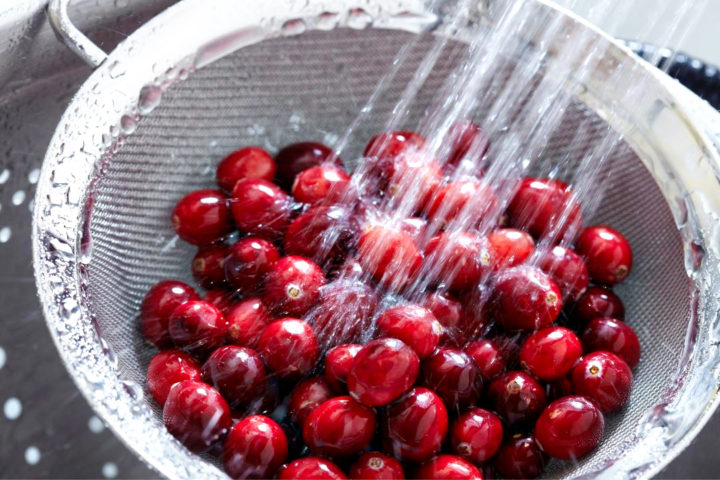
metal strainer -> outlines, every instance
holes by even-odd
[[[80,54],[100,66],[85,83],[62,118],[46,155],[35,201],[33,236],[37,285],[49,328],[71,375],[100,417],[147,463],[169,478],[226,478],[214,461],[191,454],[165,430],[157,407],[143,390],[146,365],[153,351],[142,341],[135,322],[139,303],[150,285],[164,278],[188,279],[191,248],[176,240],[169,216],[175,202],[190,190],[212,186],[214,166],[225,153],[241,145],[261,144],[272,150],[294,141],[313,139],[333,143],[372,92],[400,46],[420,31],[418,19],[427,14],[421,1],[337,0],[318,2],[290,1],[184,0],[145,25],[108,56],[90,46],[63,14],[67,1],[57,0],[51,7],[55,24]],[[611,107],[620,86],[607,84],[601,65],[591,73],[585,94],[570,105],[561,131],[549,143],[549,156],[573,158],[572,127],[582,120],[601,127],[605,121],[626,140],[604,167],[616,173],[594,222],[609,222],[627,235],[636,253],[636,271],[620,292],[627,305],[627,319],[637,330],[644,350],[629,408],[610,420],[602,447],[578,464],[553,464],[549,477],[617,476],[646,477],[656,472],[687,445],[715,409],[719,375],[720,222],[719,139],[714,144],[707,133],[720,130],[720,119],[688,92],[648,66],[641,67],[646,89],[631,112]],[[358,143],[382,129],[382,121],[419,62],[431,36],[423,33],[417,48],[353,140]],[[463,45],[460,32],[418,95],[410,120],[419,117],[457,60]],[[634,64],[640,61],[618,44],[596,32],[608,62]],[[570,28],[591,29],[578,19],[541,1],[532,6],[566,17]],[[362,145],[353,143],[347,151],[359,153]]]

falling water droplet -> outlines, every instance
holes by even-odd
[[[112,462],[106,462],[102,467],[102,473],[105,478],[115,478],[118,474],[118,468],[116,464]]]
[[[351,10],[348,15],[347,24],[350,28],[357,29],[363,29],[369,26],[372,22],[372,18],[365,10],[360,8],[356,8]]]
[[[6,400],[3,407],[3,411],[5,416],[8,420],[16,420],[21,416],[22,412],[22,405],[19,399],[15,397],[11,397]]]
[[[6,226],[1,229],[0,230],[0,243],[5,243],[10,239],[12,232],[10,227]]]
[[[11,199],[12,204],[16,206],[17,206],[21,205],[24,201],[26,197],[26,193],[22,190],[17,190],[13,195]]]
[[[28,465],[34,465],[38,464],[41,458],[41,454],[39,449],[35,446],[31,446],[26,449],[24,454],[25,460]]]
[[[0,173],[0,185],[6,183],[10,176],[10,170],[6,168],[1,172]]]
[[[139,97],[138,109],[141,115],[146,115],[153,111],[159,104],[162,98],[162,88],[152,85],[148,85],[141,89]]]
[[[283,35],[289,36],[303,34],[306,30],[306,26],[305,22],[301,19],[292,19],[294,20],[289,20],[284,23],[281,28]]]

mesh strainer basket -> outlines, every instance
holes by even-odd
[[[152,283],[168,278],[187,280],[192,250],[176,239],[169,218],[175,202],[189,191],[214,185],[213,169],[222,156],[240,145],[261,144],[272,150],[295,141],[313,139],[332,143],[356,115],[404,41],[421,34],[417,48],[356,134],[347,151],[360,153],[362,141],[384,128],[382,121],[420,61],[432,35],[421,32],[419,20],[428,15],[420,1],[347,0],[316,2],[290,1],[184,0],[144,26],[110,54],[85,83],[63,117],[48,150],[35,199],[33,238],[37,284],[47,322],[68,370],[91,405],[120,438],[153,468],[170,478],[226,478],[214,461],[191,454],[165,430],[157,407],[143,388],[146,366],[153,352],[142,340],[135,321],[141,299]],[[632,111],[610,108],[623,85],[608,85],[601,67],[590,73],[585,93],[568,107],[561,131],[549,141],[549,156],[576,158],[571,127],[584,120],[603,132],[605,122],[625,138],[604,167],[616,171],[594,223],[609,222],[627,235],[636,252],[635,272],[620,292],[644,349],[629,407],[610,420],[602,446],[578,464],[554,464],[547,474],[554,477],[614,476],[646,477],[658,471],[691,440],[715,408],[719,374],[718,273],[720,192],[717,151],[688,105],[698,105],[688,92],[673,85],[648,65],[640,68],[646,86]],[[459,31],[417,98],[410,120],[419,116],[459,58],[464,36]],[[639,60],[618,44],[596,32],[608,63],[635,65]],[[590,29],[583,22],[543,2],[531,2],[534,8],[567,17],[569,28]],[[78,51],[91,60],[102,61],[102,54],[82,47]]]

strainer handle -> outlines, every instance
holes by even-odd
[[[95,68],[102,64],[108,55],[76,27],[69,18],[68,11],[69,4],[71,0],[50,0],[47,8],[48,18],[51,25],[54,30],[64,44],[84,61],[91,66]]]

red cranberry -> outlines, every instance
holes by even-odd
[[[185,302],[199,298],[193,288],[183,282],[167,280],[159,282],[149,289],[140,307],[140,328],[144,338],[159,348],[166,348],[172,345],[168,329],[168,323],[170,316],[175,309]]]
[[[270,154],[265,150],[259,147],[253,146],[249,146],[235,151],[231,153],[219,163],[216,173],[216,177],[218,185],[227,192],[231,192],[238,181],[248,179],[262,179],[268,181],[272,181],[275,175],[276,168],[275,162]]]
[[[501,446],[503,438],[503,428],[501,420],[495,414],[483,409],[475,408],[460,415],[453,425],[450,434],[450,443],[453,451],[459,456],[468,461],[478,465],[483,464],[494,456]]]
[[[347,376],[347,384],[350,394],[359,401],[366,405],[373,407],[386,405],[399,397],[413,385],[419,373],[419,359],[413,350],[400,340],[389,338],[384,338],[371,341],[358,352]]]
[[[295,318],[284,318],[273,322],[265,329],[258,343],[258,349],[263,356],[269,368],[281,378],[286,379],[293,379],[310,373],[315,365],[319,355],[319,351],[315,335],[307,323]]]
[[[273,265],[280,257],[278,249],[269,241],[255,237],[247,237],[237,241],[229,248],[224,267],[227,280],[231,286],[243,292],[255,292],[261,287],[267,274]]]
[[[590,321],[582,335],[582,341],[587,351],[591,352],[600,351],[607,351],[615,354],[624,360],[631,368],[635,368],[639,361],[641,350],[637,335],[631,327],[623,322],[612,318],[603,318],[599,317]]]
[[[255,348],[264,330],[272,320],[271,316],[259,298],[248,298],[230,308],[226,315],[228,323],[228,341],[236,345],[246,347]]]
[[[425,144],[425,139],[418,134],[410,131],[395,131],[393,132],[385,132],[377,135],[368,142],[363,153],[363,157],[384,158],[389,157],[394,159],[402,154],[420,150]]]
[[[448,429],[448,416],[446,408],[440,398],[430,390],[420,387],[415,387],[399,400],[388,407],[383,425],[384,447],[386,451],[392,452],[395,457],[404,461],[422,462],[430,458],[439,451]]]
[[[486,133],[475,123],[467,120],[463,120],[455,123],[450,129],[448,136],[448,141],[450,145],[450,154],[447,163],[449,165],[456,165],[470,152],[475,160],[480,160],[485,154],[489,147],[489,139]]]
[[[318,301],[320,288],[325,284],[325,276],[323,271],[317,264],[306,258],[298,256],[288,256],[280,259],[273,264],[267,276],[265,284],[264,303],[277,315],[303,315]]]
[[[193,277],[203,288],[210,289],[222,286],[226,283],[224,267],[224,262],[228,252],[228,248],[223,245],[212,245],[201,247],[193,258],[191,266]]]
[[[526,178],[521,183],[509,205],[507,211],[511,226],[527,230],[536,238],[552,234],[561,236],[571,229],[577,229],[582,223],[582,216],[580,206],[571,189],[565,183],[555,180],[549,180]]]
[[[440,396],[445,404],[455,408],[460,409],[474,404],[482,388],[482,382],[477,368],[472,360],[466,353],[459,349],[448,347],[440,347],[423,362],[423,374],[424,384]]]
[[[520,349],[519,358],[522,366],[536,377],[546,382],[558,380],[567,375],[583,353],[582,344],[575,334],[567,328],[554,326],[542,329],[534,333],[527,338]]]
[[[172,224],[179,237],[185,241],[194,245],[206,245],[214,242],[222,238],[233,230],[232,220],[226,196],[218,190],[207,189],[192,192],[181,199],[175,207],[172,214]]]
[[[211,350],[221,345],[225,342],[228,327],[227,322],[220,310],[210,303],[200,300],[192,300],[181,305],[175,309],[170,317],[168,325],[170,335],[175,345],[186,350],[203,352]]]
[[[163,410],[163,421],[168,431],[190,450],[196,453],[205,452],[222,440],[232,424],[229,406],[218,391],[204,383],[190,380],[186,380],[173,385],[167,397]]]
[[[543,473],[545,465],[545,459],[543,454],[537,445],[533,436],[525,436],[522,434],[516,434],[507,441],[499,450],[494,460],[494,465],[495,469],[502,477],[516,479],[533,479],[538,477]]]
[[[370,451],[362,455],[354,462],[350,468],[350,478],[354,480],[405,480],[405,475],[401,463],[395,459],[382,453],[374,451]]]
[[[579,395],[584,395],[595,401],[603,413],[610,413],[620,409],[626,404],[630,396],[633,376],[630,367],[618,356],[609,352],[599,351],[584,356],[578,364],[572,369],[571,377],[573,392]]]
[[[415,304],[409,304],[391,308],[382,313],[377,321],[378,336],[396,338],[401,340],[413,349],[421,360],[431,354],[438,344],[443,328],[430,310]]]
[[[275,160],[277,167],[277,175],[278,184],[289,190],[295,177],[301,172],[309,168],[328,162],[341,165],[341,160],[333,152],[330,148],[320,143],[312,142],[301,142],[286,146],[277,153]]]
[[[492,381],[488,390],[488,397],[493,407],[509,425],[526,424],[534,420],[546,406],[546,397],[543,387],[532,377],[524,372],[516,371],[509,371]]]
[[[443,332],[440,341],[441,344],[450,344],[454,343],[454,339],[459,335],[458,329],[462,312],[462,304],[457,300],[445,294],[438,292],[433,292],[426,295],[421,303],[426,308],[432,312],[443,327]]]
[[[416,470],[415,477],[421,479],[454,480],[483,480],[484,476],[475,466],[456,456],[443,454],[436,457],[424,463]]]
[[[462,222],[461,228],[473,228],[482,218],[491,217],[497,213],[499,202],[492,188],[478,181],[468,180],[461,180],[450,183],[439,189],[428,207],[428,217],[431,221],[441,225],[447,225],[456,220]]]
[[[535,244],[533,238],[527,233],[520,230],[509,228],[501,228],[491,232],[488,236],[488,241],[493,262],[493,269],[497,271],[503,269],[515,266],[523,263],[533,252],[535,248]]]
[[[544,253],[540,258],[537,265],[557,283],[563,294],[563,298],[574,301],[579,299],[582,294],[586,291],[589,283],[589,276],[587,268],[582,258],[573,251],[560,246],[555,246],[549,251]]]
[[[579,254],[585,258],[590,276],[594,282],[607,285],[613,285],[621,282],[629,275],[632,265],[632,250],[628,241],[621,233],[607,226],[592,226],[584,229],[577,241],[576,248]]]
[[[339,467],[330,461],[316,457],[305,457],[294,461],[284,466],[278,473],[278,480],[296,480],[300,479],[307,480],[341,480],[347,478]]]
[[[376,422],[375,412],[370,408],[359,403],[347,395],[333,398],[323,403],[313,410],[303,424],[303,439],[310,450],[317,454],[334,457],[348,457],[363,451],[369,444],[375,432]]]
[[[442,177],[442,171],[435,161],[425,153],[417,152],[410,152],[391,160],[381,161],[375,165],[375,174],[381,176],[378,189],[396,200],[396,204],[410,206],[414,210],[421,210],[432,197],[441,183]]]
[[[347,377],[355,357],[362,348],[362,345],[356,344],[344,344],[335,347],[327,353],[325,360],[325,378],[335,391],[339,393],[346,391],[346,385]]]
[[[422,265],[422,257],[417,247],[410,236],[406,233],[393,228],[379,225],[372,225],[361,234],[358,244],[358,257],[363,269],[370,273],[377,281],[395,290],[402,290],[415,279]]]
[[[282,236],[290,223],[292,208],[291,198],[278,187],[270,182],[259,179],[247,179],[238,182],[233,189],[231,204],[232,213],[239,230],[252,235],[270,239],[274,239]]]
[[[317,333],[318,340],[324,349],[328,349],[343,343],[357,341],[370,329],[372,318],[377,308],[377,299],[373,290],[361,282],[348,280],[337,280],[320,288],[320,297],[316,307],[312,309],[307,318]]]
[[[223,396],[233,409],[241,409],[245,407],[264,393],[267,381],[265,368],[262,359],[256,351],[247,348],[236,346],[222,346],[215,350],[205,362],[202,369],[203,378],[205,382],[215,387]]]
[[[598,317],[609,317],[623,320],[625,317],[625,309],[621,300],[615,293],[608,289],[600,287],[589,287],[576,303],[574,313],[577,318],[583,325]]]
[[[186,380],[190,380],[201,381],[201,375],[200,365],[191,355],[179,350],[165,350],[156,354],[150,361],[147,372],[147,383],[148,389],[158,403],[162,406],[165,402],[171,387],[178,382]]]
[[[432,281],[436,283],[446,283],[451,290],[463,292],[475,287],[480,281],[484,273],[490,272],[491,258],[487,244],[483,239],[469,232],[444,232],[432,238],[428,243],[425,250],[426,258],[426,268]]]
[[[354,245],[356,238],[358,226],[353,214],[346,207],[318,205],[296,218],[290,225],[285,236],[285,242],[284,246],[286,254],[298,255],[313,259],[317,263],[323,265],[328,261],[340,261]]]
[[[561,293],[556,283],[540,270],[534,267],[520,266],[502,272],[498,277],[490,297],[489,304],[494,318],[504,328],[509,331],[526,330],[533,330],[547,326],[553,323],[562,309],[562,302]]]
[[[593,402],[584,396],[575,395],[562,398],[551,403],[542,413],[536,422],[535,431],[536,440],[541,449],[549,456],[565,460],[577,459],[586,455],[596,447],[602,439],[604,431],[604,421],[603,414]]]
[[[483,339],[472,342],[465,346],[465,351],[472,359],[478,368],[481,377],[484,382],[488,382],[504,372],[506,368],[506,361],[502,352],[498,345],[492,341]]]
[[[224,288],[215,288],[207,291],[203,297],[203,300],[216,306],[223,314],[227,314],[233,305],[234,303],[234,294]]]
[[[243,419],[232,427],[225,443],[222,457],[225,470],[231,478],[272,478],[288,457],[288,441],[282,428],[273,419],[260,415],[254,415]]]
[[[333,397],[333,393],[331,388],[327,381],[321,377],[311,377],[298,383],[292,391],[290,396],[288,408],[292,419],[297,425],[303,425],[305,420],[315,408]]]
[[[399,225],[400,230],[408,234],[416,244],[420,244],[423,240],[425,235],[428,223],[424,218],[418,217],[409,217],[402,220]]]
[[[350,184],[350,176],[341,168],[332,164],[324,164],[304,170],[296,176],[292,186],[292,194],[296,201],[304,203],[312,203],[323,200],[328,201],[336,201],[342,199]]]

